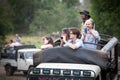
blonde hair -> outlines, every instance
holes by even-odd
[[[94,20],[90,18],[89,20],[92,22],[92,28],[95,29],[95,25]]]
[[[92,29],[95,29],[95,24],[93,20],[94,19],[88,19],[87,21],[86,19],[84,26],[88,20],[89,21],[92,23]]]
[[[95,29],[95,24],[93,20],[94,19],[89,18],[91,19],[89,19],[85,21],[84,25],[82,25],[80,29],[81,33],[82,33],[85,27],[85,25],[86,21],[91,21],[92,23],[92,29]]]

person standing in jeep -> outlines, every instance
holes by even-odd
[[[15,34],[16,39],[15,37],[16,42],[21,43],[21,38],[19,34]]]
[[[89,19],[90,19],[91,16],[90,16],[88,11],[86,10],[82,10],[84,11],[80,11],[80,13],[82,20],[82,25],[84,25],[85,21]]]
[[[94,21],[91,17],[89,13],[89,11],[85,10],[81,11],[80,12],[80,13],[82,21],[81,28],[81,33],[82,31],[83,33],[85,26],[86,28],[85,23],[87,20],[91,20]],[[93,29],[95,29],[95,25],[94,23]]]

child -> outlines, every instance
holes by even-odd
[[[45,44],[41,45],[41,49],[53,48],[53,39],[50,37],[44,37],[43,39],[44,43]]]

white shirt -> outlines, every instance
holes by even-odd
[[[22,45],[18,42],[14,42],[10,44],[10,47],[18,46]]]

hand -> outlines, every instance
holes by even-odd
[[[65,41],[66,43],[66,36],[61,36],[64,38],[62,39],[64,43]]]
[[[85,37],[86,35],[86,33],[82,33],[82,36]]]
[[[88,33],[91,34],[92,34],[92,33],[91,29],[88,29]]]
[[[63,43],[63,37],[60,38],[61,43]]]

